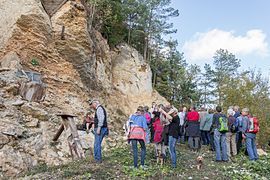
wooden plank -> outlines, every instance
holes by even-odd
[[[41,2],[45,10],[50,17],[60,9],[68,0],[41,0]]]

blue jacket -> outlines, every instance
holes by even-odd
[[[131,114],[130,120],[130,124],[131,128],[133,126],[139,126],[146,130],[148,126],[147,125],[147,121],[144,115],[137,114],[133,114],[132,116]]]
[[[242,116],[242,115],[238,117],[237,116],[235,123],[236,129],[237,127],[237,132],[242,132],[243,130],[243,122],[244,120],[248,120],[248,117]]]
[[[235,118],[239,118],[237,117],[241,116],[240,111],[236,111],[234,115]]]
[[[246,116],[239,116],[242,117],[242,125],[241,132],[246,135],[247,138],[252,138],[256,137],[256,134],[254,133],[249,133],[245,132],[248,130],[249,120],[250,119]]]

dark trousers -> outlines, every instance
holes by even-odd
[[[237,132],[236,135],[236,139],[237,153],[238,155],[240,153],[242,146],[242,132]]]
[[[214,137],[214,133],[212,132],[208,134],[210,134],[210,143],[209,141],[210,145],[210,150],[215,151]]]

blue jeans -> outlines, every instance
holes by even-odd
[[[150,133],[150,129],[151,128],[147,127],[146,132],[146,143],[149,144],[150,142],[151,134]]]
[[[176,151],[175,147],[176,147],[177,138],[172,137],[174,136],[169,136],[169,150],[171,158],[171,163],[173,168],[177,167],[176,166]]]
[[[108,135],[108,129],[106,127],[102,127],[99,136],[97,133],[97,128],[94,129],[95,134],[94,149],[94,158],[96,162],[101,162],[102,160],[102,152],[101,154],[102,146],[101,148],[102,141],[105,135]]]
[[[226,133],[221,133],[216,129],[215,128],[214,135],[214,140],[216,155],[216,160],[219,161],[228,161],[227,149],[226,138]]]
[[[209,145],[210,141],[210,132],[208,131],[201,131],[202,141],[203,143],[201,144],[205,145]]]
[[[250,133],[246,135],[246,146],[250,161],[251,160],[257,160],[259,158],[257,153],[256,142],[256,135],[254,134],[250,134]]]
[[[243,145],[242,144],[242,132],[237,132],[236,135],[236,140],[237,150],[237,154],[239,154]]]
[[[144,162],[146,153],[146,148],[144,140],[140,140],[132,139],[131,141],[130,139],[132,146],[133,151],[134,167],[137,168],[138,166],[138,151],[137,142],[139,142],[141,147],[141,165],[144,166]]]

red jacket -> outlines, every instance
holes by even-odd
[[[199,121],[199,117],[200,119],[199,114],[197,111],[190,111],[192,112],[188,112],[187,116],[187,120],[190,121]]]
[[[154,134],[154,141],[155,143],[159,143],[163,140],[162,139],[163,126],[161,125],[160,118],[157,118],[153,124],[155,133]]]

